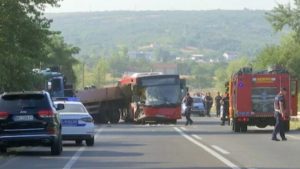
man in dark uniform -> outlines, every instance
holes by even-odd
[[[211,95],[209,91],[205,97],[205,101],[204,99],[205,103],[206,113],[209,118],[210,116],[210,112],[213,102],[213,97],[212,99]]]
[[[220,92],[217,92],[217,96],[215,98],[216,112],[217,117],[221,116],[220,115],[220,109],[221,103],[220,102],[222,98],[220,95]]]
[[[282,139],[282,141],[286,141],[287,140],[285,136],[285,130],[283,124],[283,120],[287,117],[286,112],[286,103],[285,98],[286,92],[287,94],[286,88],[281,88],[279,93],[276,95],[274,103],[274,114],[276,121],[274,129],[272,135],[272,140],[275,141],[279,141],[278,137],[277,139],[277,135],[279,132]]]
[[[226,116],[228,116],[229,112],[229,97],[228,93],[225,93],[221,100],[221,103],[223,107],[223,113],[221,119],[222,122],[221,125],[224,125],[226,120]]]
[[[189,94],[188,92],[184,98],[184,102],[186,106],[185,114],[186,118],[186,124],[184,125],[188,125],[188,124],[192,125],[193,122],[190,117],[191,115],[191,109],[193,104],[193,100],[191,96]]]

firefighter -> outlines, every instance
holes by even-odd
[[[186,106],[185,112],[186,120],[186,124],[184,125],[188,125],[188,124],[192,125],[193,122],[190,117],[191,115],[191,110],[193,103],[193,99],[190,95],[188,92],[184,98],[183,102],[184,102]]]
[[[209,91],[205,97],[205,101],[204,99],[205,103],[205,107],[207,116],[210,117],[210,112],[213,102],[213,97],[212,99],[211,95]]]
[[[229,96],[227,92],[226,92],[223,97],[222,96],[221,103],[223,108],[222,113],[223,111],[221,119],[221,122],[222,120],[221,125],[224,125],[226,120],[226,116],[228,116],[229,110]]]
[[[283,121],[286,117],[287,119],[286,108],[286,103],[285,98],[286,92],[287,94],[286,88],[280,88],[280,92],[276,95],[274,103],[274,116],[276,120],[275,126],[272,135],[272,140],[275,141],[279,141],[278,137],[277,139],[277,135],[279,132],[282,140],[282,141],[286,141],[287,139],[285,136],[285,131]]]
[[[222,97],[220,96],[220,92],[217,92],[217,96],[215,98],[216,114],[216,116],[219,117],[220,116],[220,112],[221,102],[220,104]]]

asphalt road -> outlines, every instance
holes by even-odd
[[[80,146],[76,146],[74,142],[64,142],[64,151],[61,156],[50,156],[50,148],[42,147],[25,147],[9,149],[7,154],[0,154],[0,169],[7,169],[97,169],[101,168],[106,169],[226,169],[230,168],[243,169],[300,169],[300,132],[292,131],[287,134],[288,141],[273,142],[271,138],[272,127],[261,129],[250,127],[248,133],[232,133],[230,126],[219,126],[219,119],[213,117],[209,118],[205,117],[192,117],[195,121],[192,126],[184,126],[184,119],[179,121],[177,125],[137,125],[120,123],[116,125],[101,125],[97,126],[97,135],[94,147],[88,147],[84,144]]]

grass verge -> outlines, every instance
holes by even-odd
[[[290,129],[293,130],[300,130],[300,121],[298,120],[294,120],[296,121],[290,121]]]

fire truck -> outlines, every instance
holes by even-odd
[[[280,88],[283,87],[287,89],[287,94],[285,98],[286,102],[288,116],[292,116],[297,115],[297,80],[292,78],[288,71],[282,67],[277,66],[272,69],[258,72],[253,72],[252,68],[248,67],[243,68],[234,74],[232,76],[228,84],[229,102],[229,122],[232,126],[232,130],[235,132],[247,132],[247,126],[256,126],[260,128],[264,128],[269,125],[273,126],[275,125],[274,110],[274,100],[275,96],[279,93]],[[287,132],[290,128],[289,121],[289,117],[284,122],[284,126]]]
[[[144,73],[138,73],[126,74],[121,78],[116,86],[99,88],[99,89],[94,88],[87,90],[78,91],[76,95],[93,116],[96,122],[105,123],[109,121],[112,123],[117,123],[121,119],[127,122],[138,122],[142,123],[149,122],[165,122],[176,123],[177,119],[181,119],[181,99],[186,90],[184,80],[180,80],[179,75],[169,75],[152,72],[146,72]]]

